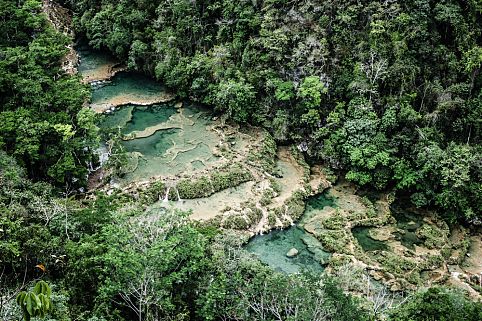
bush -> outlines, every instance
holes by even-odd
[[[390,320],[405,321],[426,321],[430,320],[447,321],[474,321],[482,319],[482,303],[478,302],[473,302],[466,298],[462,292],[443,287],[434,287],[419,292],[413,295],[407,302],[396,309],[390,314]]]

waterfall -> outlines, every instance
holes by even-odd
[[[88,172],[90,173],[95,171],[95,169],[93,167],[92,161],[89,161],[88,164]]]
[[[177,195],[177,201],[180,202],[183,200],[181,198],[179,192],[176,186],[174,185],[172,186],[168,186],[165,194],[163,200],[162,198],[163,203],[167,203],[169,200],[169,195],[171,188],[175,190]],[[161,199],[161,195],[159,195],[159,199]]]
[[[174,187],[176,191],[177,195],[177,198],[178,202],[182,202],[182,198],[181,200],[179,192],[177,188],[178,187]]]
[[[94,167],[92,161],[87,162],[89,174],[98,170],[108,161],[109,157],[109,153],[106,146],[104,144],[97,149],[96,149],[94,153],[98,156],[99,165],[96,167]]]
[[[168,187],[164,198],[163,201],[163,202],[167,202],[170,200],[168,199],[169,195],[170,187]]]

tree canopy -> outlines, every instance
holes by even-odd
[[[315,161],[321,161],[345,173],[348,179],[360,185],[382,190],[393,189],[417,206],[436,206],[450,219],[479,217],[482,206],[481,181],[481,144],[482,85],[481,66],[482,20],[480,4],[476,1],[440,0],[380,1],[243,1],[234,3],[227,0],[187,1],[131,1],[94,0],[73,2],[77,14],[77,25],[94,47],[111,51],[134,68],[153,74],[181,95],[208,104],[236,121],[249,122],[270,128],[276,138],[283,142],[296,142]]]
[[[25,167],[30,178],[47,180],[60,186],[78,187],[85,184],[87,172],[86,164],[92,160],[92,148],[96,146],[96,130],[91,110],[81,108],[89,95],[88,88],[81,84],[78,76],[69,76],[61,68],[61,61],[69,50],[65,47],[73,40],[53,29],[41,11],[41,1],[30,0],[26,1],[7,0],[2,2],[1,11],[0,28],[2,33],[0,44],[0,148],[16,158],[20,165]]]

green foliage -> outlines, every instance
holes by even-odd
[[[209,177],[204,177],[204,176],[194,181],[191,179],[186,179],[180,180],[176,186],[179,192],[181,198],[186,199],[192,199],[197,198],[206,197],[214,193]]]
[[[270,129],[276,141],[297,143],[313,160],[322,161],[343,172],[350,181],[380,189],[394,188],[399,194],[410,194],[416,206],[436,206],[451,219],[464,218],[470,220],[478,216],[481,205],[480,146],[482,127],[480,123],[482,83],[480,37],[482,32],[480,4],[474,0],[463,3],[451,0],[423,1],[358,2],[354,1],[255,1],[233,2],[225,0],[191,3],[186,0],[172,2],[160,0],[148,3],[106,0],[76,2],[72,4],[78,15],[78,27],[95,47],[109,49],[134,68],[154,74],[181,95],[212,106],[233,120],[263,125]],[[451,171],[459,182],[452,185],[441,179]],[[454,165],[444,164],[444,169],[428,158],[446,159]],[[23,145],[28,153],[35,154],[36,143]],[[437,150],[448,158],[430,153]],[[454,195],[464,195],[459,200]]]
[[[391,313],[390,320],[398,320],[402,321],[406,320],[415,321],[438,320],[471,321],[479,320],[482,316],[482,304],[479,302],[473,302],[466,298],[463,293],[448,288],[438,287],[434,287],[426,290],[422,290],[411,297],[408,302],[400,306]]]
[[[435,206],[450,219],[478,219],[482,205],[481,135],[482,91],[480,38],[482,33],[480,1],[435,0],[431,1],[269,1],[164,1],[89,0],[85,1],[62,1],[75,9],[78,32],[86,35],[92,47],[109,50],[132,68],[153,74],[181,96],[212,106],[233,121],[262,125],[272,131],[273,137],[267,136],[260,151],[251,153],[251,159],[263,159],[263,169],[273,174],[277,140],[296,144],[314,161],[323,161],[355,183],[407,195],[416,206]],[[88,88],[80,83],[79,77],[66,75],[59,67],[71,40],[53,30],[41,12],[42,2],[37,0],[4,0],[0,6],[0,256],[3,277],[0,286],[15,289],[22,277],[30,280],[38,277],[37,264],[47,267],[47,274],[63,288],[63,316],[57,311],[56,319],[115,320],[145,319],[204,320],[311,320],[315,319],[362,320],[369,318],[354,298],[344,293],[331,279],[303,275],[286,275],[274,272],[241,249],[244,237],[208,232],[185,219],[185,214],[143,208],[166,189],[162,183],[141,194],[140,202],[118,195],[92,195],[92,200],[59,199],[54,188],[43,181],[66,187],[66,194],[85,183],[87,168],[99,138],[95,113],[81,107],[88,96]],[[481,320],[480,304],[468,301],[460,294],[440,287],[418,293],[392,313],[393,320]],[[231,168],[194,181],[180,180],[177,186],[182,198],[203,197],[252,178],[243,168]],[[430,256],[420,265],[384,252],[379,260],[387,271],[405,276],[408,282],[419,284],[421,270],[441,265],[442,257]],[[18,297],[25,314],[42,316],[51,309],[50,293],[41,287]],[[326,230],[318,236],[327,249],[346,253],[349,231]],[[303,194],[288,200],[284,208],[270,211],[268,221],[273,226],[286,210],[295,218],[303,213]],[[112,167],[124,172],[130,168],[115,134],[109,142]],[[428,246],[441,247],[446,229],[419,229]],[[245,228],[260,218],[260,212],[247,204],[252,211],[225,224]],[[327,221],[325,227],[338,228],[342,222],[337,218]],[[349,256],[338,256],[338,264]]]
[[[417,231],[418,237],[424,240],[424,244],[430,249],[435,248],[440,248],[447,243],[448,229],[445,231],[434,226],[427,224],[422,225]]]
[[[56,198],[53,188],[44,182],[33,183],[25,178],[25,171],[17,164],[13,158],[0,150],[0,264],[15,275],[23,273],[27,263],[30,267],[27,273],[32,274],[32,267],[41,262],[47,264],[53,262],[51,255],[60,255],[58,247],[60,241],[56,236],[56,232],[53,227],[58,221],[59,217],[64,216],[68,211],[63,200]]]
[[[252,175],[249,171],[238,164],[237,164],[224,169],[214,172],[211,176],[211,183],[215,192],[217,192],[228,188],[237,186],[252,179]]]
[[[44,281],[38,281],[31,292],[22,291],[18,294],[16,299],[17,303],[21,308],[23,316],[26,321],[30,321],[32,317],[45,318],[46,314],[53,308],[52,303],[50,298],[52,293],[51,289],[48,284]]]
[[[216,277],[208,277],[210,284],[198,297],[197,302],[199,317],[204,320],[237,319],[249,321],[282,319],[283,320],[315,320],[319,319],[334,320],[368,320],[368,315],[361,307],[356,299],[343,293],[335,281],[327,277],[304,274],[294,274],[290,275],[274,272],[267,267],[262,265],[241,248],[242,242],[237,234],[221,234],[216,238],[210,248],[212,255],[212,272]]]
[[[212,101],[218,110],[223,111],[228,117],[238,122],[246,122],[248,119],[249,113],[254,104],[255,94],[254,87],[243,80],[235,81],[237,80],[230,80],[225,82],[221,82],[218,86],[215,96]]]
[[[248,157],[248,160],[261,165],[262,168],[269,173],[274,173],[276,166],[276,159],[277,145],[273,137],[269,133],[265,133],[264,138],[261,143],[261,147],[258,149],[252,149]]]
[[[328,91],[324,84],[320,81],[319,77],[313,76],[309,76],[304,79],[301,84],[298,90],[298,96],[301,98],[307,109],[319,107],[321,103],[321,93],[327,93]]]
[[[96,145],[96,129],[92,116],[86,116],[87,112],[81,111],[84,102],[88,96],[88,89],[80,83],[79,77],[66,75],[60,67],[63,56],[67,53],[66,46],[71,40],[53,29],[42,14],[40,1],[17,1],[7,0],[2,2],[0,28],[5,34],[0,42],[0,122],[0,148],[16,158],[27,170],[29,177],[36,179],[48,179],[54,184],[84,186],[87,172],[85,164],[92,160],[92,150]]]
[[[234,165],[218,169],[208,176],[202,176],[196,180],[190,179],[180,179],[176,186],[182,199],[190,199],[207,197],[215,193],[228,188],[237,186],[252,179],[251,173],[241,166],[236,164]]]
[[[288,101],[294,98],[295,94],[294,91],[294,86],[292,82],[286,81],[281,81],[279,80],[275,82],[276,89],[275,92],[275,98],[280,101]]]
[[[227,229],[244,230],[248,229],[251,225],[249,221],[244,216],[239,214],[240,215],[231,215],[222,222],[222,227]]]

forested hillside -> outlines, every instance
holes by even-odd
[[[0,320],[98,321],[217,320],[271,321],[346,320],[482,320],[480,276],[477,262],[481,262],[480,221],[482,217],[482,4],[480,0],[299,1],[295,0],[58,0],[72,11],[77,40],[59,31],[49,20],[46,7],[57,3],[50,0],[0,0]],[[264,263],[245,244],[267,229],[290,230],[311,205],[320,207],[307,217],[315,231],[301,242],[320,268],[289,273]],[[188,177],[168,168],[175,156],[159,166],[176,180],[140,176],[123,186],[120,177],[130,155],[126,151],[128,143],[144,145],[146,155],[136,151],[140,160],[168,153],[170,144],[151,138],[164,131],[181,133],[171,145],[187,144],[178,154],[201,147],[208,151],[193,160],[182,158],[174,165],[218,159],[223,166],[187,169]],[[103,77],[91,81],[63,69],[70,48],[86,41],[96,50],[93,60],[104,56]],[[232,187],[245,206],[229,218],[230,204],[221,204],[223,213],[217,213],[207,198],[232,191]],[[96,114],[91,106],[96,89],[112,101],[118,98],[113,86],[128,97]],[[193,219],[193,208],[183,211],[177,206],[205,202],[212,219]],[[359,227],[367,240],[383,247],[367,251],[353,233]],[[299,249],[282,250],[282,260],[305,260]],[[124,72],[124,62],[128,69],[151,75],[170,88],[172,93],[161,92],[162,85],[138,73]],[[139,97],[144,84],[149,84],[146,105],[132,103],[129,99]],[[392,234],[407,233],[413,242],[410,248]],[[215,149],[200,140],[191,145],[195,135],[211,137]],[[410,208],[409,216],[395,219],[399,207]],[[123,126],[104,125],[126,115]],[[211,109],[197,113],[191,100]],[[189,140],[184,136],[182,120],[189,125]],[[93,176],[103,176],[98,185],[90,184]],[[340,199],[328,198],[330,188]],[[110,159],[99,162],[104,152]],[[319,248],[332,243],[325,253]],[[139,119],[150,126],[134,124]],[[472,269],[460,269],[466,262]]]
[[[346,178],[358,184],[381,190],[392,189],[405,196],[418,206],[437,206],[448,218],[479,219],[482,206],[481,127],[482,101],[480,68],[482,64],[482,4],[478,0],[340,1],[227,1],[128,1],[92,0],[88,1],[67,1],[78,13],[77,26],[87,37],[91,45],[100,49],[108,49],[132,67],[153,74],[181,95],[208,104],[235,121],[258,124],[270,129],[279,142],[295,142],[316,162],[324,162],[333,168],[346,173]]]
[[[66,75],[61,68],[60,61],[67,52],[66,45],[70,43],[71,39],[55,31],[41,13],[42,7],[40,1],[2,1],[0,8],[1,26],[0,33],[0,148],[16,158],[19,163],[26,169],[30,178],[46,180],[60,186],[65,186],[68,194],[72,192],[73,188],[85,185],[87,172],[87,164],[91,161],[92,147],[96,147],[96,135],[92,111],[81,108],[89,93],[88,88],[81,84],[78,77]]]

